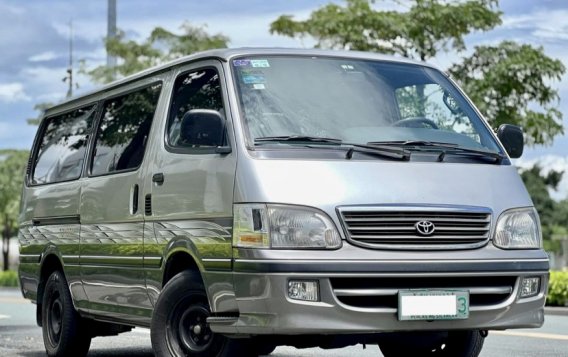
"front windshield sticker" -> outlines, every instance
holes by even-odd
[[[260,59],[258,60],[250,60],[250,63],[252,67],[258,67],[263,68],[270,67],[268,60],[264,59]]]
[[[236,66],[250,66],[250,60],[234,60],[233,63]]]
[[[253,89],[258,90],[264,90],[265,88],[265,84],[259,83],[255,83],[257,84],[253,84]]]
[[[250,84],[265,83],[265,77],[263,72],[259,70],[243,70],[242,73],[242,81],[246,84]]]

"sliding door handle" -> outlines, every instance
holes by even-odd
[[[137,213],[138,211],[139,192],[139,188],[138,184],[136,184],[132,187],[131,194],[131,214],[133,215]]]

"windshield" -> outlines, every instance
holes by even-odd
[[[266,56],[236,59],[232,61],[247,136],[251,145],[263,145],[279,142],[278,137],[298,137],[329,138],[358,144],[377,143],[432,142],[451,144],[459,147],[496,152],[500,152],[499,147],[473,109],[447,78],[437,70],[418,65],[366,60],[315,57]],[[298,145],[302,140],[287,140],[280,143],[287,145]]]

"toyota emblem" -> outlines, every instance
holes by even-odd
[[[420,221],[415,224],[415,228],[419,235],[428,236],[433,234],[435,230],[435,226],[432,222],[424,220]]]

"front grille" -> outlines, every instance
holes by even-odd
[[[465,249],[479,247],[485,244],[488,240],[491,227],[491,213],[488,209],[476,208],[476,210],[428,210],[419,208],[412,210],[405,209],[389,210],[367,208],[363,209],[340,208],[339,211],[348,239],[355,244],[371,248],[386,249]],[[432,234],[421,234],[417,229],[416,224],[422,221],[429,222],[435,226]]]
[[[398,309],[398,294],[400,290],[417,289],[440,290],[462,290],[469,291],[470,297],[470,307],[475,308],[489,307],[505,302],[514,291],[517,277],[513,276],[479,276],[473,277],[462,276],[458,277],[401,277],[331,278],[330,281],[335,295],[339,301],[346,305],[361,308],[377,308]]]

